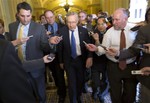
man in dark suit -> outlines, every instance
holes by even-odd
[[[43,57],[43,51],[47,53],[51,52],[50,51],[50,48],[48,40],[46,36],[46,32],[45,31],[44,26],[41,25],[32,21],[32,10],[29,4],[25,2],[22,2],[17,5],[17,12],[19,20],[15,22],[10,24],[9,27],[9,35],[10,41],[17,40],[15,39],[19,38],[20,33],[20,29],[23,25],[24,27],[23,31],[22,29],[23,34],[22,32],[23,37],[33,36],[27,41],[27,42],[21,45],[22,55],[23,58],[22,61],[28,60],[26,61],[31,60],[38,59]],[[29,72],[29,76],[30,74],[34,79],[36,83],[37,86],[40,99],[40,103],[45,103],[46,101],[45,83],[45,78],[44,74],[45,70],[44,64],[42,68],[41,66],[41,69],[36,69],[31,72]]]
[[[54,79],[55,84],[57,88],[57,94],[59,95],[59,99],[58,103],[64,103],[66,95],[66,88],[64,74],[64,70],[60,68],[58,57],[58,52],[57,45],[51,45],[51,46],[53,49],[51,53],[53,53],[55,56],[55,60],[49,63],[48,66],[52,73],[52,75]],[[57,36],[59,33],[59,29],[64,26],[63,24],[59,24],[55,21],[55,17],[54,13],[50,10],[46,10],[44,13],[47,23],[46,25],[45,23],[45,28],[47,32],[48,37],[50,38],[54,36]]]
[[[90,41],[87,30],[85,28],[77,26],[78,22],[78,14],[74,12],[71,12],[67,14],[66,17],[67,26],[64,27],[60,29],[60,35],[64,36],[63,37],[63,40],[60,42],[59,47],[59,51],[58,49],[59,55],[59,59],[61,64],[60,65],[63,70],[63,67],[66,71],[67,76],[68,80],[68,85],[69,93],[70,103],[74,103],[79,102],[77,103],[82,103],[81,96],[82,91],[83,87],[83,83],[85,64],[88,69],[92,64],[92,60],[90,52],[88,52],[83,41],[89,43]]]
[[[34,94],[33,95],[34,91],[32,87],[29,83],[28,79],[27,74],[23,69],[22,65],[15,51],[15,49],[13,45],[9,42],[5,40],[0,39],[0,73],[0,103],[36,103],[36,98]]]

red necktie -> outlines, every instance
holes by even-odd
[[[126,48],[126,40],[124,32],[124,29],[121,30],[120,41],[120,50],[124,50],[122,49]],[[123,70],[126,68],[126,60],[120,60],[119,63],[119,67],[122,71]]]

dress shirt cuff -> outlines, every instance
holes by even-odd
[[[98,51],[94,52],[99,56],[100,56],[106,53],[105,52],[105,51],[102,47],[98,46],[97,49],[98,47]]]

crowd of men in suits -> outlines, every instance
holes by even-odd
[[[90,78],[85,77],[87,72],[91,74],[92,86],[92,97],[95,101],[99,97],[100,102],[104,102],[104,96],[110,91],[112,103],[132,103],[135,101],[137,80],[142,84],[141,89],[141,103],[147,103],[150,99],[150,82],[149,84],[150,65],[149,61],[150,57],[150,37],[148,34],[150,26],[149,24],[140,28],[139,31],[131,31],[131,27],[137,26],[127,23],[129,15],[127,10],[123,8],[120,8],[114,11],[112,18],[112,24],[111,26],[107,19],[106,14],[97,18],[96,22],[96,26],[92,26],[92,15],[87,15],[86,12],[82,11],[78,13],[72,12],[67,13],[65,20],[59,17],[60,22],[56,23],[54,11],[46,10],[42,16],[41,14],[42,19],[45,18],[44,23],[37,23],[32,20],[32,7],[26,2],[22,2],[17,5],[17,20],[9,25],[9,33],[4,33],[4,22],[0,19],[0,59],[1,57],[0,66],[0,102],[4,103],[8,103],[12,102],[17,103],[46,103],[45,68],[45,63],[49,63],[47,65],[51,71],[57,88],[57,93],[59,97],[58,103],[64,103],[66,98],[67,90],[64,76],[64,72],[66,72],[68,87],[68,92],[70,103],[82,103],[82,93],[86,91],[87,82]],[[130,71],[140,69],[141,75],[136,78],[136,76],[131,74]],[[142,55],[140,61],[137,66],[136,58],[142,51]],[[122,35],[124,35],[124,40],[125,44],[120,43]],[[127,65],[120,65],[124,62]],[[137,45],[142,45],[142,47],[137,47]],[[125,45],[122,49],[121,45]]]

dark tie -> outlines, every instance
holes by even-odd
[[[51,26],[51,35],[54,35],[54,30],[53,25],[49,25]]]
[[[124,50],[122,49],[126,48],[126,40],[124,32],[124,29],[121,30],[120,41],[120,50]],[[124,70],[126,67],[126,60],[120,60],[119,62],[119,66],[121,70]]]
[[[51,29],[50,32],[51,32],[50,36],[54,36],[55,34],[54,33],[54,29],[53,25],[50,25]],[[51,46],[52,50],[51,52],[54,53],[56,52],[56,45],[55,44]]]
[[[76,59],[75,58],[77,57],[76,48],[76,44],[74,34],[74,32],[75,31],[71,30],[71,54],[72,58]]]

